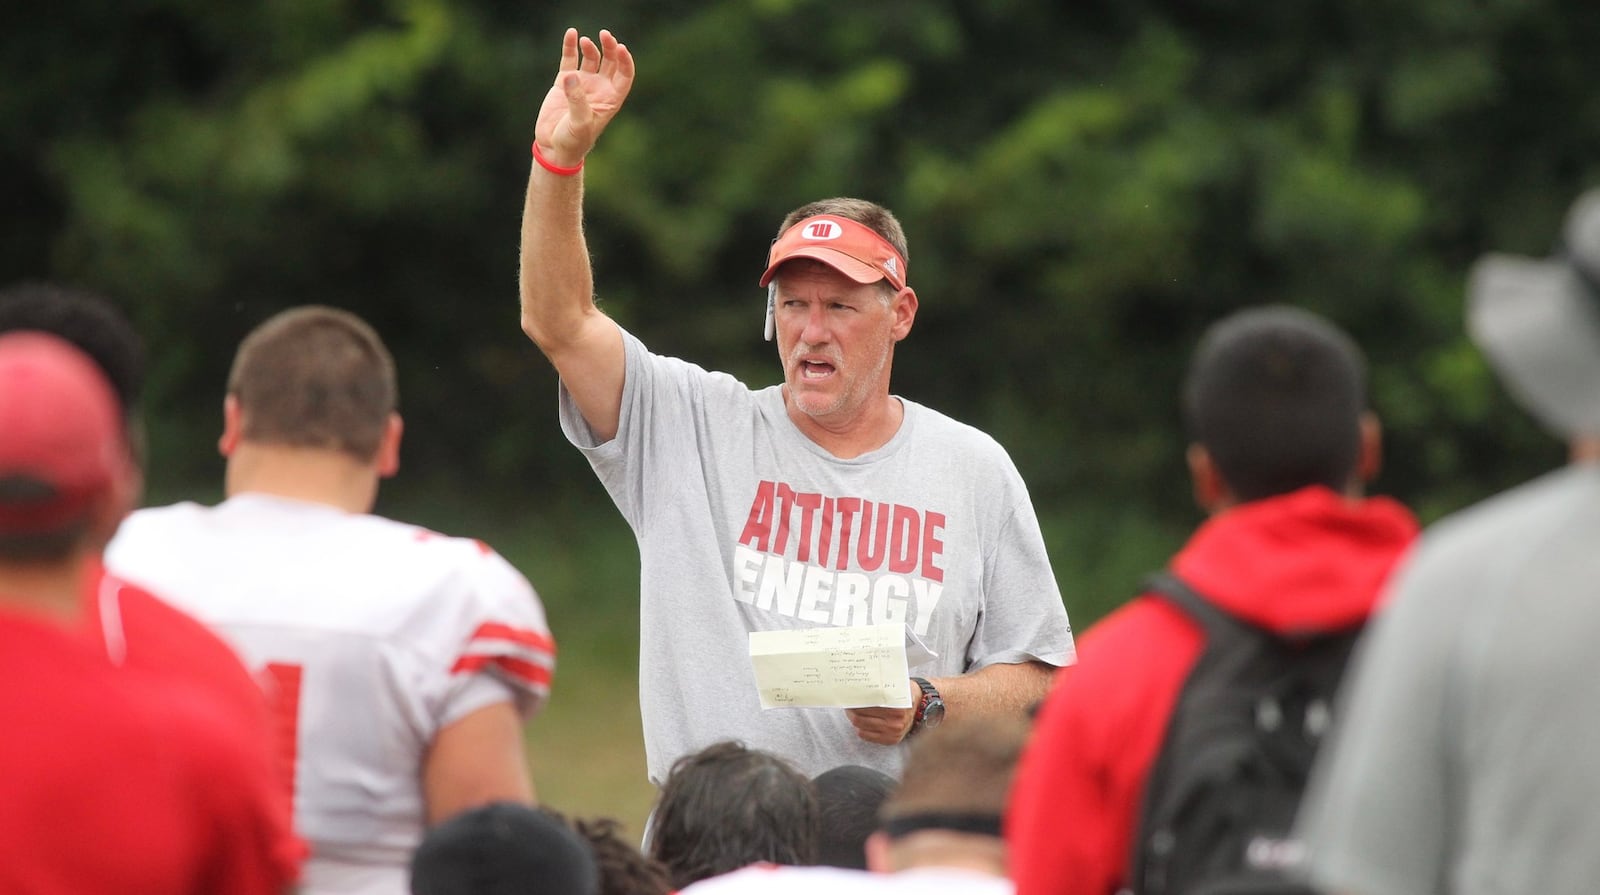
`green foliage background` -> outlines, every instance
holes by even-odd
[[[379,327],[401,363],[407,468],[380,508],[502,543],[542,588],[559,630],[620,692],[593,710],[632,712],[632,547],[596,482],[555,426],[553,373],[516,328],[516,238],[533,116],[553,74],[563,27],[615,30],[639,60],[635,93],[587,165],[588,229],[603,306],[653,347],[766,385],[780,373],[759,333],[762,300],[754,284],[777,219],[807,199],[851,193],[889,204],[907,225],[922,314],[896,365],[896,390],[989,430],[1012,452],[1039,505],[1069,608],[1080,628],[1116,603],[1197,521],[1184,478],[1175,398],[1187,353],[1205,325],[1238,306],[1285,301],[1323,313],[1351,331],[1370,353],[1373,404],[1388,425],[1388,468],[1378,485],[1431,519],[1560,462],[1562,451],[1509,404],[1463,335],[1460,294],[1467,265],[1488,248],[1544,254],[1572,197],[1600,179],[1599,7],[1588,0],[1310,0],[1306,2],[955,0],[600,0],[531,4],[489,0],[292,0],[225,4],[191,0],[9,4],[0,21],[0,194],[6,198],[0,281],[42,277],[92,286],[123,301],[151,344],[152,498],[216,496],[220,466],[212,451],[222,380],[236,339],[272,311],[310,301],[355,309]]]

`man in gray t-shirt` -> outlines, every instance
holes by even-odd
[[[1548,261],[1491,255],[1474,268],[1469,287],[1469,328],[1511,393],[1572,446],[1573,464],[1433,526],[1392,583],[1390,603],[1372,629],[1350,681],[1349,705],[1301,814],[1313,881],[1327,891],[1363,895],[1594,891],[1600,868],[1600,701],[1593,695],[1600,668],[1595,638],[1600,628],[1600,288],[1600,190],[1579,199],[1563,233],[1568,254]]]
[[[776,338],[785,384],[754,391],[730,377],[653,353],[595,307],[581,217],[581,164],[633,86],[632,54],[604,30],[598,43],[567,31],[559,73],[539,112],[522,231],[522,325],[560,373],[562,430],[584,452],[638,538],[641,562],[641,700],[650,778],[660,784],[676,759],[719,739],[735,739],[785,756],[808,776],[845,763],[898,773],[905,736],[950,715],[1019,714],[1045,694],[1052,670],[1073,660],[1071,632],[1027,490],[1005,451],[988,435],[889,392],[893,349],[911,330],[919,302],[908,284],[905,234],[889,210],[858,199],[825,200],[799,208],[784,220],[759,283],[769,289],[768,339]],[[938,656],[912,668],[906,686],[911,708],[761,708],[748,654],[751,631],[900,623]]]

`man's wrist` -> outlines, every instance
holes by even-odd
[[[927,679],[913,676],[911,680],[920,691],[920,698],[914,706],[912,723],[908,732],[908,736],[928,728],[936,727],[943,721],[946,707],[942,696],[936,687]]]
[[[548,158],[541,149],[536,140],[531,145],[531,152],[533,160],[546,170],[559,176],[573,176],[580,172],[583,167],[584,161],[581,157],[575,165],[560,165]]]

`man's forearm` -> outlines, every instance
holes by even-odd
[[[583,175],[562,176],[551,173],[536,163],[531,166],[521,230],[519,287],[521,299],[522,329],[546,352],[558,351],[578,336],[584,316],[593,309],[593,277],[582,227]]]
[[[1017,664],[999,664],[987,666],[977,671],[957,676],[931,679],[946,704],[947,717],[954,718],[980,717],[986,715],[1022,715],[1047,694],[1056,667],[1041,662],[1030,661]]]

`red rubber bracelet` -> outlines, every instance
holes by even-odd
[[[544,157],[536,141],[532,145],[531,150],[533,159],[542,167],[551,173],[561,176],[571,176],[580,172],[583,167],[583,159],[576,165],[569,167],[556,165]]]

